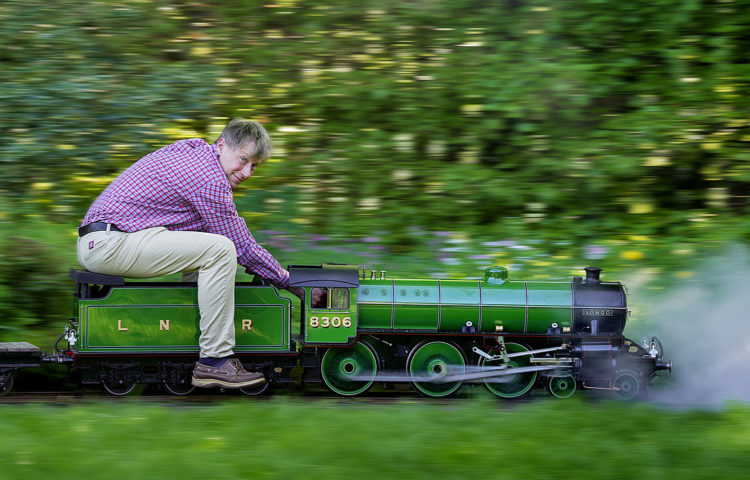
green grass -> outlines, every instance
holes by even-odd
[[[504,403],[483,398],[441,403],[425,403],[417,399],[389,403],[274,398],[267,400],[249,399],[211,404],[146,405],[135,401],[56,406],[40,405],[0,405],[0,461],[5,479],[56,478],[124,479],[129,478],[227,479],[234,478],[290,478],[373,479],[404,478],[507,479],[587,478],[660,479],[748,478],[750,465],[750,407],[734,405],[721,412],[663,410],[644,404],[593,403],[584,401],[542,401],[525,404]]]

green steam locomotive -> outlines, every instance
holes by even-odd
[[[411,384],[424,397],[445,397],[456,393],[465,384],[482,384],[498,398],[518,398],[543,385],[553,397],[568,398],[580,389],[608,390],[624,400],[642,395],[658,371],[671,369],[671,363],[663,360],[663,349],[657,337],[637,343],[622,336],[628,314],[625,291],[619,282],[601,282],[599,268],[586,268],[586,277],[558,283],[509,280],[505,267],[488,268],[482,280],[409,279],[387,278],[384,272],[360,272],[356,266],[326,264],[318,266],[290,266],[290,285],[299,295],[264,284],[262,279],[236,284],[236,355],[247,369],[262,372],[268,380],[263,386],[240,390],[249,395],[259,395],[271,384],[301,385],[320,382],[337,395],[359,396],[375,385]],[[101,384],[110,394],[125,395],[140,383],[159,383],[171,394],[184,395],[192,392],[191,371],[198,354],[199,319],[196,283],[184,282],[134,281],[83,271],[70,271],[76,285],[74,314],[50,356],[29,343],[0,344],[0,394],[11,390],[13,370],[48,362],[67,364],[78,373],[83,384]]]

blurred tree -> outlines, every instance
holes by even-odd
[[[750,74],[750,9],[740,0],[634,0],[626,3],[591,0],[518,0],[508,1],[464,0],[332,2],[320,0],[280,0],[264,3],[229,0],[185,1],[144,0],[140,2],[7,0],[0,7],[0,197],[16,201],[4,220],[23,223],[26,212],[37,211],[68,228],[75,225],[97,193],[120,171],[145,154],[178,138],[202,136],[211,141],[229,117],[237,115],[259,119],[268,126],[277,144],[276,159],[260,170],[256,190],[236,193],[241,211],[252,214],[258,225],[358,237],[378,232],[379,242],[402,252],[416,245],[411,229],[467,231],[489,237],[532,235],[544,241],[610,238],[625,233],[683,237],[708,236],[714,221],[735,226],[724,236],[748,241],[750,205],[750,107],[747,102]]]

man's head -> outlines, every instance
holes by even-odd
[[[271,141],[269,135],[262,125],[256,122],[239,118],[234,118],[229,122],[220,136],[215,142],[220,164],[231,184],[232,188],[236,188],[240,183],[251,176],[258,164],[266,160],[270,154],[271,148]]]

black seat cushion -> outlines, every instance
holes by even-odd
[[[73,280],[78,283],[98,285],[125,285],[124,277],[95,273],[85,270],[80,270],[70,269],[70,275]]]

